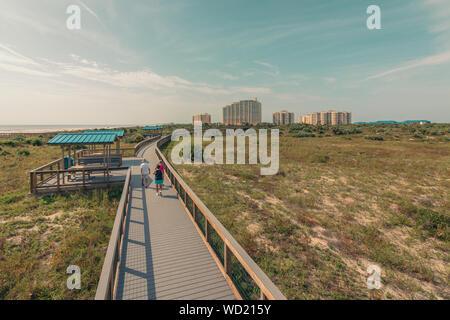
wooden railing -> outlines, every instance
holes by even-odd
[[[44,183],[57,176],[57,172],[58,172],[64,169],[64,158],[60,158],[35,169],[29,172],[30,176],[30,193],[35,193],[38,185]],[[85,150],[79,150],[74,153],[74,158],[77,159],[82,156]]]
[[[140,151],[146,146],[160,139],[160,136],[155,136],[148,139],[142,141],[135,146],[134,151],[134,155],[137,156]]]
[[[77,190],[88,189],[92,187],[101,185],[107,187],[121,185],[124,183],[124,179],[111,179],[111,173],[115,171],[124,171],[128,169],[128,167],[121,167],[109,168],[105,167],[103,168],[70,169],[62,170],[52,170],[44,171],[46,170],[35,172],[31,171],[30,174],[31,188],[30,192],[34,194],[44,191],[45,192],[61,191],[77,189]],[[103,180],[99,181],[89,181],[89,177],[93,174],[98,174],[103,173]],[[80,175],[82,181],[78,182],[69,181],[66,177]],[[45,184],[51,179],[55,179],[54,184]],[[38,175],[41,180],[42,181],[38,182]]]
[[[131,169],[129,169],[127,173],[121,197],[117,211],[106,254],[95,297],[96,300],[112,300],[115,296],[115,287],[117,272],[119,267],[121,254],[124,230],[130,197],[131,183]]]
[[[237,242],[206,206],[183,180],[163,154],[159,148],[166,143],[170,141],[170,136],[167,136],[158,141],[156,151],[158,157],[165,165],[165,171],[172,184],[176,190],[180,199],[191,216],[200,231],[204,241],[210,251],[220,263],[221,270],[230,285],[237,296],[243,299],[255,300],[256,299],[285,300],[286,298],[276,286]]]

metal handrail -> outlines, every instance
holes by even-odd
[[[156,151],[158,158],[163,161],[166,173],[175,187],[181,201],[187,206],[187,195],[193,202],[193,210],[194,220],[198,210],[203,214],[205,221],[205,238],[208,242],[208,229],[212,227],[224,243],[224,260],[221,266],[227,275],[231,277],[231,253],[235,257],[248,274],[253,280],[260,290],[260,299],[281,300],[286,300],[286,298],[277,287],[246,252],[214,215],[183,180],[163,154],[159,148],[170,140],[170,136],[166,136],[158,141]],[[183,188],[184,196],[182,196],[179,188]],[[220,260],[217,254],[212,250],[219,262]]]
[[[95,296],[95,300],[114,300],[115,282],[115,278],[120,262],[121,250],[122,246],[124,226],[126,219],[128,209],[128,205],[130,197],[131,181],[131,169],[128,169],[126,178],[116,215],[108,246]]]

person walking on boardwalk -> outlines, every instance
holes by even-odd
[[[158,163],[153,173],[155,176],[155,182],[156,190],[156,194],[162,196],[163,175],[160,165]]]
[[[141,169],[141,177],[143,187],[144,185],[144,179],[145,181],[145,187],[148,187],[149,183],[150,175],[150,169],[149,164],[146,159],[143,159],[140,167]]]
[[[161,159],[159,163],[160,167],[160,168],[162,172],[162,175],[164,178],[165,168],[164,164],[162,160]]]

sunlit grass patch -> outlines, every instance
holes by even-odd
[[[425,125],[348,126],[339,128],[296,125],[284,128],[280,141],[280,168],[277,175],[264,177],[259,175],[258,166],[241,165],[175,166],[183,178],[239,242],[250,250],[251,255],[289,299],[328,298],[333,299],[370,298],[366,285],[366,267],[371,264],[378,264],[383,270],[383,286],[379,298],[399,299],[412,298],[450,298],[447,288],[449,252],[448,225],[450,209],[449,193],[450,187],[449,175],[450,151],[448,140],[450,129],[448,124]],[[315,137],[295,137],[304,132],[312,133]],[[382,140],[365,139],[366,136],[382,137]],[[167,155],[174,144],[170,143],[165,151]]]

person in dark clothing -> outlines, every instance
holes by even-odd
[[[158,164],[155,169],[153,173],[155,176],[156,195],[162,196],[163,175],[162,171],[159,164]]]

